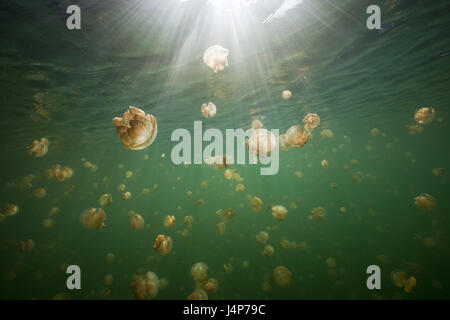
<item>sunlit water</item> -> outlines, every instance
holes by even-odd
[[[0,207],[9,202],[19,205],[20,213],[1,222],[0,298],[48,299],[62,293],[72,299],[134,299],[130,284],[134,274],[152,271],[169,282],[167,288],[160,290],[156,299],[184,299],[196,288],[189,269],[200,260],[208,265],[208,278],[216,278],[221,286],[209,299],[380,299],[450,298],[449,198],[449,175],[433,176],[432,168],[449,169],[449,60],[450,8],[447,1],[305,1],[279,18],[261,23],[283,3],[279,0],[264,0],[230,10],[201,1],[78,1],[82,11],[82,30],[70,31],[66,29],[66,8],[72,1],[2,1],[0,15],[2,25],[1,48],[2,162]],[[252,120],[259,117],[267,129],[279,129],[281,133],[301,121],[307,112],[318,113],[322,122],[304,148],[280,151],[280,171],[274,176],[260,176],[259,165],[233,165],[246,185],[244,193],[235,193],[236,182],[224,179],[224,172],[207,165],[175,166],[171,160],[171,132],[178,127],[192,131],[194,120],[203,120],[203,128],[249,128]],[[112,118],[122,115],[129,105],[138,107],[158,118],[158,135],[153,145],[141,151],[124,150],[112,124]],[[80,213],[88,207],[99,207],[99,196],[111,192],[114,203],[106,207],[106,226],[99,230],[86,229],[80,224]],[[218,43],[229,50],[229,66],[217,75],[203,64],[202,56],[207,47]],[[414,112],[421,107],[435,107],[437,119],[412,136],[407,127],[414,124]],[[411,294],[395,286],[390,272],[401,269],[418,281]],[[366,7],[377,3],[382,9],[382,31],[366,29]],[[82,269],[82,289],[70,291],[66,288],[66,266],[76,264]],[[73,177],[63,182],[45,177],[45,170],[57,163],[74,169]],[[217,209],[233,208],[237,213],[222,236],[216,233]],[[367,266],[380,265],[382,290],[369,291],[366,286]],[[48,154],[38,159],[26,153],[27,146],[43,136],[50,141]],[[418,210],[412,198],[425,192],[437,199],[437,208],[430,212]],[[174,244],[171,254],[161,255],[152,249],[157,234],[171,236]],[[279,287],[271,276],[275,266],[285,266],[293,273],[289,287]],[[263,247],[254,237],[265,229],[275,253],[270,257],[262,256]],[[148,225],[140,232],[131,230],[128,213],[131,209],[140,214]],[[200,107],[211,100],[218,106],[215,118],[202,119]],[[270,206],[279,204],[289,209],[284,222],[272,218]],[[328,212],[323,220],[308,220],[313,208],[321,206]],[[50,229],[42,226],[52,207],[61,208]],[[249,207],[251,196],[261,197],[265,208],[255,213]],[[282,239],[307,244],[306,248],[282,249]],[[19,252],[18,242],[33,239],[36,245],[31,251]],[[123,201],[117,187],[123,183],[133,197]],[[177,225],[167,228],[163,223],[166,215],[175,215]],[[319,132],[328,128],[335,134],[332,139],[322,140]],[[21,185],[22,179],[31,173],[36,176],[30,187]],[[43,198],[33,197],[34,189],[44,187],[48,194]],[[182,223],[185,216],[194,216],[191,230]],[[82,158],[98,166],[96,173],[85,167]],[[283,100],[280,93],[287,89],[293,92],[290,100]],[[111,274],[115,281],[109,286],[104,285],[105,274]],[[351,175],[361,171],[363,180],[355,184]],[[114,264],[106,261],[107,252],[115,255]],[[328,267],[326,260],[334,257],[337,266]],[[232,264],[232,273],[225,273],[224,264]],[[381,132],[374,137],[369,131],[376,127]],[[270,282],[270,290],[263,291],[263,282]],[[134,171],[131,179],[124,178],[127,170]],[[321,160],[328,160],[328,167],[321,167]],[[144,187],[152,191],[142,195]]]

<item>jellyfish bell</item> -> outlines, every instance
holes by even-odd
[[[269,240],[269,234],[265,231],[260,231],[256,236],[256,238],[257,242],[263,245]]]
[[[189,300],[208,300],[208,296],[205,290],[198,288],[186,298]]]
[[[48,150],[49,142],[50,141],[45,138],[41,138],[38,142],[38,140],[35,140],[33,141],[31,146],[27,147],[28,154],[33,155],[36,157],[42,157],[47,154]]]
[[[292,277],[292,273],[286,267],[282,266],[277,266],[273,271],[273,278],[276,284],[281,287],[286,287],[290,285]]]
[[[131,228],[135,231],[141,231],[144,229],[145,223],[145,222],[142,216],[138,214],[134,214],[134,215],[130,217],[130,224]]]
[[[295,125],[291,127],[290,127],[286,133],[286,136],[288,144],[292,147],[299,148],[303,147],[308,141],[309,139],[309,134],[299,125]]]
[[[253,130],[252,134],[248,141],[248,146],[250,154],[255,155],[261,157],[266,157],[272,150],[276,146],[277,140],[274,134],[265,129],[260,129],[256,130]]]
[[[195,282],[203,282],[207,280],[207,275],[208,267],[205,263],[201,262],[196,262],[191,268],[191,274]]]
[[[305,130],[311,131],[315,128],[320,124],[320,118],[317,114],[313,113],[310,113],[306,114],[303,120]]]
[[[110,194],[104,194],[100,196],[99,201],[100,206],[103,207],[110,205],[112,202],[112,195]]]
[[[284,90],[283,92],[282,90],[282,95],[283,99],[287,99],[286,100],[291,98],[292,94],[293,93],[289,90]]]
[[[420,125],[427,124],[431,123],[434,119],[435,117],[435,112],[434,108],[429,108],[425,107],[417,110],[414,115],[414,119],[416,123]]]
[[[83,226],[89,229],[95,229],[97,230],[105,226],[104,222],[106,219],[106,212],[101,208],[88,208],[84,210],[83,211],[80,216],[80,221]]]
[[[422,193],[413,199],[416,206],[418,208],[425,211],[432,211],[436,209],[437,203],[437,202],[434,197],[426,193]]]
[[[6,203],[2,208],[1,212],[4,216],[8,216],[8,217],[16,215],[19,211],[19,206],[11,203]]]
[[[312,209],[311,214],[308,218],[310,220],[321,220],[325,218],[326,214],[326,210],[322,207],[319,206]]]
[[[274,250],[273,246],[269,245],[266,245],[263,250],[262,254],[265,256],[270,257],[273,255],[274,251]]]
[[[202,116],[206,118],[210,117],[211,118],[215,116],[217,109],[216,105],[214,103],[210,102],[208,104],[204,103],[205,104],[202,104],[201,110]]]
[[[217,73],[224,70],[224,68],[228,66],[228,58],[229,50],[219,45],[214,45],[206,49],[203,56],[203,62],[216,73]]]
[[[284,206],[280,205],[276,205],[272,207],[272,214],[273,218],[279,221],[283,221],[288,212],[286,208]]]
[[[169,215],[165,217],[164,222],[164,226],[167,227],[171,227],[175,226],[175,220],[176,220],[174,216],[169,216]]]
[[[130,106],[128,110],[124,113],[122,118],[117,117],[113,119],[113,124],[125,149],[134,150],[140,150],[148,147],[153,143],[157,135],[157,122],[155,117],[151,114],[147,114],[142,110],[138,108]]]
[[[320,137],[325,140],[325,139],[329,139],[334,137],[334,135],[331,130],[327,129],[325,129],[320,132]]]
[[[223,210],[223,216],[225,220],[225,221],[229,222],[233,220],[235,216],[236,212],[234,209],[230,208],[227,208]]]

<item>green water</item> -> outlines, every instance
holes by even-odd
[[[221,11],[203,1],[80,1],[82,30],[69,31],[66,27],[66,8],[72,1],[1,1],[1,138],[0,206],[10,202],[20,207],[19,213],[0,222],[0,299],[49,299],[57,295],[75,299],[134,299],[130,284],[135,274],[151,271],[168,280],[167,288],[161,289],[155,299],[184,299],[196,288],[189,269],[200,260],[208,265],[208,278],[216,278],[221,286],[209,299],[446,299],[450,298],[449,143],[449,111],[450,7],[448,1],[307,1],[267,24],[260,23],[283,2],[268,0],[232,11]],[[274,176],[260,176],[260,165],[231,165],[242,176],[245,192],[235,193],[236,182],[224,179],[224,172],[207,165],[176,166],[172,163],[170,133],[178,127],[192,131],[194,120],[203,120],[203,128],[249,128],[253,118],[261,118],[265,128],[285,130],[300,123],[307,112],[317,113],[322,121],[303,148],[280,151],[280,171]],[[121,116],[130,104],[156,116],[159,134],[152,146],[140,151],[124,150],[111,121],[113,117]],[[98,231],[82,227],[79,219],[84,208],[98,207],[101,194],[112,193],[113,203],[106,207],[106,226]],[[229,67],[216,75],[201,61],[204,50],[217,43],[230,50]],[[419,133],[411,135],[407,127],[414,124],[414,112],[421,107],[434,107],[437,117]],[[366,8],[375,3],[382,9],[382,26],[394,28],[380,32],[366,29]],[[418,281],[410,294],[395,286],[390,273],[400,269]],[[57,163],[74,169],[73,177],[62,182],[44,177],[46,169]],[[82,272],[82,290],[67,290],[65,267],[78,264]],[[366,267],[375,264],[381,267],[381,290],[366,289]],[[215,211],[232,207],[237,213],[222,236],[215,232],[215,224],[222,220]],[[39,159],[27,154],[27,146],[43,136],[50,141],[48,153]],[[286,266],[293,275],[289,287],[279,287],[271,276],[275,266]],[[165,256],[151,249],[158,233],[173,238],[173,250]],[[435,211],[421,211],[412,199],[423,192],[431,195],[438,201]],[[275,251],[271,257],[264,256],[255,235],[265,230]],[[140,213],[148,226],[141,232],[131,230],[128,211]],[[210,100],[217,104],[217,115],[210,119],[201,118],[200,105]],[[289,211],[284,221],[273,220],[270,205],[284,205]],[[265,208],[255,213],[248,207],[251,196],[261,197]],[[308,220],[313,208],[321,206],[327,211],[323,220]],[[42,226],[52,207],[60,208],[50,229]],[[282,239],[307,244],[307,248],[281,248]],[[18,242],[34,239],[34,249],[20,253]],[[133,196],[123,201],[117,187],[123,183]],[[166,215],[175,215],[176,225],[169,229],[162,224]],[[82,158],[99,166],[95,173],[83,165]],[[323,129],[330,129],[335,137],[325,140],[319,134]],[[36,175],[30,187],[20,183],[29,174]],[[45,198],[33,197],[36,188],[46,188]],[[359,171],[365,176],[360,183],[353,183],[352,176]],[[194,216],[191,229],[183,224],[184,216]],[[432,174],[433,168],[445,168],[446,174],[437,176]],[[283,100],[281,91],[292,90],[292,99]],[[108,273],[115,279],[108,287],[103,282]],[[224,263],[233,265],[232,273],[225,273]],[[116,261],[107,263],[106,254],[113,253]],[[329,256],[336,260],[336,267],[327,266]],[[263,291],[263,282],[270,282],[271,290]],[[131,179],[124,178],[127,170],[134,171]],[[369,131],[377,127],[381,134],[374,136]],[[152,189],[149,194],[141,194],[144,188]],[[320,166],[323,159],[328,161],[328,167]]]

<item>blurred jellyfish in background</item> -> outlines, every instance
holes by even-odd
[[[229,50],[222,47],[222,46],[218,45],[214,45],[206,49],[203,56],[203,62],[216,73],[224,70],[224,68],[228,66],[228,58]]]
[[[191,228],[192,226],[193,220],[193,216],[185,216],[184,218],[184,222],[187,228]]]
[[[273,278],[275,282],[278,286],[283,287],[289,286],[291,282],[292,274],[286,267],[282,266],[277,266],[273,271]]]
[[[105,225],[104,222],[106,219],[106,212],[101,208],[88,208],[84,210],[83,211],[80,216],[80,221],[83,226],[90,229],[95,229],[97,230],[101,228]]]
[[[130,285],[131,288],[136,298],[141,300],[146,299],[154,299],[157,295],[159,290],[160,282],[157,275],[153,272],[149,271],[144,276],[140,275],[134,275],[133,280]]]
[[[111,286],[113,282],[113,276],[111,274],[107,274],[106,276],[105,274],[104,281],[105,286]]]
[[[445,174],[445,169],[443,168],[433,168],[432,170],[432,174],[435,176],[444,176]]]
[[[127,192],[124,192],[121,197],[122,197],[123,200],[129,200],[131,198],[131,194],[128,190]]]
[[[15,204],[9,203],[7,203],[2,207],[1,212],[4,215],[9,217],[12,216],[16,215],[19,211],[19,206]]]
[[[284,206],[280,205],[276,205],[272,207],[272,215],[274,219],[279,221],[283,221],[288,212],[286,208]]]
[[[36,140],[33,141],[31,146],[27,147],[28,154],[33,155],[36,157],[42,157],[47,154],[48,150],[48,147],[50,143],[46,138],[41,138],[40,141]]]
[[[208,296],[205,290],[201,289],[197,288],[199,289],[197,289],[186,298],[189,300],[208,300]]]
[[[273,246],[269,245],[265,245],[265,246],[262,253],[264,256],[271,257],[273,255],[274,251],[274,250]]]
[[[104,194],[100,196],[99,201],[100,206],[103,207],[110,205],[112,202],[112,195],[110,194]]]
[[[404,271],[400,270],[395,270],[391,272],[391,278],[393,281],[396,287],[400,288],[404,288],[404,291],[408,293],[412,292],[413,288],[416,286],[417,282],[415,277],[413,276],[409,276],[408,278],[408,274]]]
[[[208,267],[205,263],[201,262],[196,262],[191,268],[191,274],[195,282],[203,282],[207,280],[207,275]]]
[[[431,123],[434,119],[435,117],[435,112],[434,108],[428,108],[424,107],[417,110],[414,115],[414,119],[416,123],[420,125],[427,124]]]
[[[215,104],[211,102],[207,103],[209,104],[202,104],[201,109],[202,116],[206,118],[210,117],[211,118],[215,116],[217,109]]]
[[[135,231],[141,231],[144,229],[145,223],[144,219],[141,215],[137,214],[135,214],[130,217],[130,224],[131,228]]]
[[[130,106],[128,110],[124,113],[122,118],[117,117],[113,119],[113,124],[125,149],[134,150],[140,150],[148,147],[153,143],[157,135],[157,122],[155,117],[151,114],[147,114],[142,110],[138,108]]]
[[[331,130],[327,129],[325,129],[320,132],[320,137],[325,140],[326,139],[330,139],[334,137],[334,135]]]
[[[224,222],[217,222],[215,226],[215,231],[217,234],[222,235],[224,234],[226,230],[226,226]]]
[[[265,231],[260,231],[256,236],[256,238],[257,242],[263,245],[269,240],[269,234]]]
[[[413,199],[416,206],[418,208],[425,211],[432,211],[436,209],[437,203],[435,199],[435,198],[428,194],[424,193],[422,193]]]
[[[154,244],[153,249],[163,255],[170,253],[172,248],[173,244],[171,237],[164,237],[166,236],[160,234],[157,237]]]
[[[107,263],[111,264],[114,263],[115,259],[115,255],[112,253],[107,253],[106,258]]]

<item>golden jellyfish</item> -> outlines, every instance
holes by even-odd
[[[327,129],[325,129],[320,132],[320,137],[325,140],[326,139],[330,139],[334,137],[334,135],[331,130]]]
[[[170,253],[171,249],[172,249],[173,243],[171,237],[166,237],[163,235],[159,234],[156,239],[153,248],[156,251],[158,251],[163,255]]]
[[[133,214],[135,215],[131,216],[129,221],[130,223],[131,228],[135,231],[141,231],[144,229],[145,223],[144,219],[141,215],[137,214]]]
[[[136,298],[141,300],[146,299],[152,299],[156,297],[158,293],[160,284],[158,277],[154,272],[148,271],[145,276],[139,275],[134,275],[133,280],[130,286]]]
[[[195,282],[203,282],[207,280],[207,275],[208,267],[205,263],[201,262],[196,262],[191,268],[191,274]]]
[[[417,110],[414,115],[414,119],[416,123],[420,125],[427,124],[433,121],[435,117],[435,112],[434,108],[428,108],[424,107]]]
[[[428,194],[424,193],[422,193],[413,199],[416,206],[418,208],[425,211],[431,211],[436,209],[437,202],[436,202],[435,198]]]
[[[416,285],[417,283],[416,278],[413,276],[408,277],[408,274],[404,271],[399,270],[395,270],[391,273],[391,277],[396,287],[400,288],[404,288],[404,292],[410,293]]]
[[[80,216],[80,221],[83,226],[90,229],[95,229],[97,230],[105,226],[104,222],[106,219],[106,212],[101,208],[88,208],[84,210],[83,211]]]
[[[217,73],[224,70],[224,68],[228,66],[228,58],[229,50],[219,45],[214,45],[206,49],[203,56],[203,62],[216,73]]]
[[[262,254],[265,256],[270,257],[273,255],[274,251],[274,250],[273,246],[269,245],[266,245],[263,250]]]
[[[284,151],[288,150],[293,146],[291,146],[287,136],[287,134],[283,134],[278,137],[279,145],[280,149]]]
[[[322,168],[323,167],[327,167],[328,165],[328,161],[326,160],[322,160],[321,163]]]
[[[217,224],[216,222],[215,228],[215,232],[220,235],[223,235],[224,234],[226,230],[226,226],[224,222],[218,222]]]
[[[112,195],[110,194],[104,194],[100,196],[99,201],[100,206],[103,207],[110,205],[112,202]]]
[[[1,211],[5,216],[12,216],[16,215],[19,211],[19,206],[14,204],[8,203],[4,205]]]
[[[331,257],[330,257],[326,259],[326,263],[329,268],[335,268],[337,264],[336,265],[336,261],[335,258]]]
[[[234,169],[231,177],[231,180],[234,182],[238,182],[242,180],[243,180],[239,174],[240,173],[235,172],[237,171],[235,170]]]
[[[283,221],[288,212],[286,208],[284,206],[280,205],[276,205],[272,207],[272,214],[273,218],[279,221]]]
[[[204,288],[207,293],[212,294],[217,292],[219,288],[219,284],[218,280],[214,278],[209,278],[204,285]]]
[[[36,157],[42,157],[47,154],[48,150],[49,142],[46,138],[41,138],[40,141],[36,140],[33,141],[31,146],[27,147],[28,154],[33,155]]]
[[[176,220],[174,216],[169,216],[169,215],[164,218],[164,226],[167,227],[174,227],[175,225],[175,220]]]
[[[208,296],[205,290],[198,288],[186,298],[188,299],[186,300],[208,300]]]
[[[42,198],[46,196],[47,194],[47,192],[45,188],[38,188],[34,190],[33,196],[37,198]]]
[[[225,220],[225,221],[229,222],[233,220],[235,216],[236,213],[235,210],[234,210],[230,208],[226,208],[226,210],[225,208],[223,212],[223,216]]]
[[[303,173],[300,171],[295,171],[294,174],[298,179],[301,179],[303,177]]]
[[[287,138],[288,142],[291,147],[300,148],[302,147],[308,142],[309,138],[309,134],[299,125],[295,125],[291,127],[290,127],[286,133]]]
[[[105,286],[109,286],[112,285],[113,281],[113,276],[111,274],[107,274],[106,276],[105,274],[104,281]]]
[[[129,170],[125,172],[125,178],[128,179],[132,177],[133,176],[133,172]]]
[[[236,184],[235,191],[235,192],[240,193],[245,191],[245,186],[242,184],[238,184],[237,186]]]
[[[131,193],[127,191],[128,192],[124,192],[121,197],[122,197],[123,200],[129,200],[131,197]]]
[[[106,258],[107,263],[111,264],[114,263],[115,259],[115,255],[112,253],[107,253]]]
[[[339,208],[340,213],[346,213],[347,211],[347,209],[346,208],[342,206],[342,207]]]
[[[51,218],[47,218],[45,219],[44,219],[42,224],[44,228],[49,228],[53,227],[54,223],[54,220]]]
[[[303,120],[305,130],[311,131],[315,128],[320,124],[320,118],[317,114],[313,113],[310,113],[306,114]]]
[[[254,119],[256,120],[253,120],[251,124],[251,128],[254,130],[257,130],[263,127],[263,123],[258,119]]]
[[[263,245],[269,240],[269,234],[265,231],[260,231],[256,236],[256,238],[257,242]]]
[[[443,168],[436,168],[432,169],[432,174],[436,176],[444,176],[445,174],[445,169]]]
[[[276,146],[277,140],[274,134],[265,129],[257,129],[259,130],[254,130],[248,141],[248,146],[250,154],[262,157],[266,157],[272,150]]]
[[[207,105],[206,103],[202,104],[201,109],[202,116],[206,118],[210,117],[211,118],[215,116],[216,114],[217,108],[215,104],[211,102],[210,101]]]
[[[292,95],[292,92],[289,90],[286,90],[282,91],[282,98],[285,99],[290,99]]]
[[[184,222],[186,226],[186,227],[190,228],[192,227],[193,219],[194,219],[193,216],[185,216],[184,218]]]
[[[254,212],[258,212],[262,210],[263,208],[263,203],[260,197],[255,196],[251,199],[250,203],[250,207]]]
[[[64,167],[60,169],[59,168],[55,169],[55,176],[58,181],[62,182],[67,179],[71,178],[73,175],[73,169],[72,169],[68,167]]]
[[[148,147],[153,143],[157,135],[157,122],[155,117],[151,114],[147,114],[142,110],[138,108],[130,106],[128,110],[124,113],[122,118],[116,117],[112,120],[124,148],[131,150],[140,150]]]
[[[292,273],[286,267],[282,266],[277,266],[273,271],[273,278],[276,284],[281,287],[285,287],[290,285],[292,277]]]
[[[164,278],[163,278],[161,279],[160,280],[160,284],[159,288],[160,290],[164,290],[168,287],[168,283],[169,283],[168,279]]]
[[[312,219],[318,220],[322,220],[326,215],[326,210],[322,207],[318,206],[320,207],[313,208],[311,212],[311,215],[307,218],[310,220],[314,220]]]
[[[338,188],[338,185],[335,183],[331,183],[330,186],[330,188],[334,190]]]
[[[373,128],[370,130],[370,134],[373,136],[378,136],[380,132],[378,128]]]

